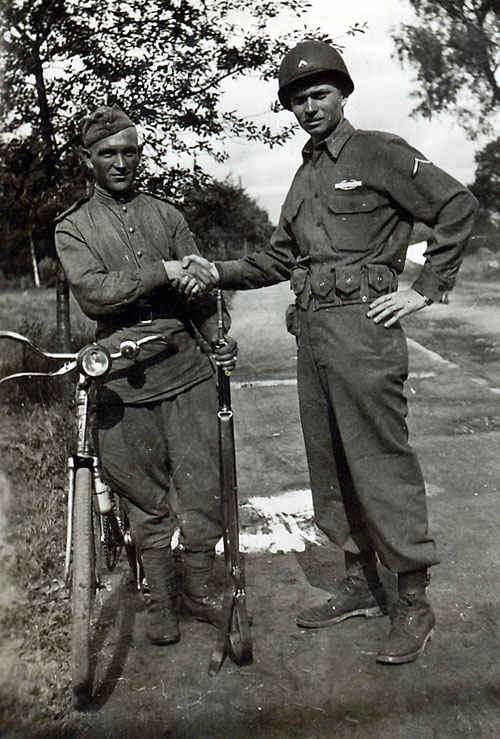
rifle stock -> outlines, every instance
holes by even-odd
[[[217,370],[218,400],[218,418],[220,465],[220,481],[226,581],[224,592],[222,621],[214,651],[209,665],[209,674],[214,675],[219,671],[227,654],[238,666],[252,662],[252,644],[248,617],[246,607],[246,591],[244,567],[239,548],[239,519],[233,413],[231,405],[230,377],[228,372],[218,365]],[[224,332],[222,294],[218,289],[217,294],[218,322],[218,342],[224,342]]]

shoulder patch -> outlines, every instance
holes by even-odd
[[[88,201],[87,196],[76,201],[68,208],[54,219],[54,223],[56,224],[60,222],[68,215],[74,212],[80,208],[84,203]]]
[[[414,163],[411,175],[413,179],[416,175],[417,175],[420,163],[421,164],[433,164],[430,160],[418,158],[419,157],[415,157],[414,159]]]

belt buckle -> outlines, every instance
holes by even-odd
[[[152,308],[150,307],[149,309],[145,309],[139,312],[139,322],[138,320],[139,325],[152,325],[153,321]],[[141,316],[146,316],[145,318],[141,318]]]

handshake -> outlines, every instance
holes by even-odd
[[[186,256],[180,261],[164,261],[163,263],[168,277],[173,287],[179,292],[187,298],[192,298],[205,293],[209,292],[217,286],[219,282],[220,276],[215,264],[200,256],[195,254]]]

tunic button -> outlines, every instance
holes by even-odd
[[[363,303],[367,302],[368,299],[367,296],[362,296],[362,301]]]
[[[347,275],[346,279],[346,283],[349,284],[351,283],[352,279],[350,275]]]
[[[130,233],[134,233],[135,230],[134,227],[130,226],[132,227],[129,227],[129,231]]]
[[[137,250],[137,257],[140,257],[138,258],[142,257],[143,253],[140,249],[138,252]]]
[[[123,212],[127,212],[127,208],[125,205],[123,206],[122,207]]]

